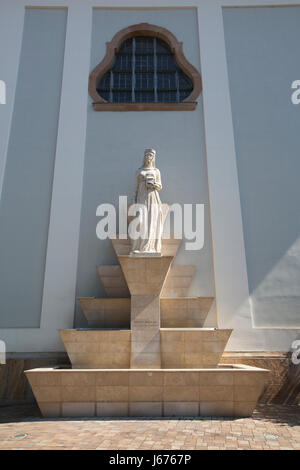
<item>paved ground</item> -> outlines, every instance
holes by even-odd
[[[259,405],[252,418],[242,419],[232,418],[214,419],[210,418],[156,419],[136,418],[110,419],[106,418],[76,419],[41,419],[38,409],[33,406],[0,407],[0,449],[132,449],[163,449],[167,450],[192,449],[289,449],[293,450],[300,449],[300,406],[265,406]]]

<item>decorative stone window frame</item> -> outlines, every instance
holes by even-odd
[[[116,33],[110,42],[106,43],[106,53],[103,59],[93,70],[89,76],[89,94],[93,101],[93,107],[95,111],[187,111],[194,110],[197,105],[196,99],[202,91],[202,83],[201,76],[197,69],[185,58],[182,47],[182,42],[177,41],[176,37],[168,30],[162,27],[145,23],[140,23],[125,28]],[[182,102],[159,102],[143,103],[139,102],[133,103],[110,103],[103,99],[97,92],[97,84],[99,80],[113,65],[115,55],[122,43],[133,36],[147,36],[156,37],[163,40],[169,45],[177,63],[180,68],[192,81],[193,85],[193,89],[189,96],[185,98]]]

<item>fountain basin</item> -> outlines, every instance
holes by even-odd
[[[237,364],[209,369],[82,369],[50,368],[36,369],[25,371],[43,417],[105,417],[150,416],[154,417],[173,416],[221,416],[242,417],[251,416],[257,401],[264,389],[268,374],[268,370]]]

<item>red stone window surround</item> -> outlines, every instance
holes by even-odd
[[[197,104],[196,99],[202,91],[202,85],[201,76],[196,68],[188,62],[183,53],[182,45],[171,32],[164,28],[146,23],[141,23],[124,28],[115,35],[111,41],[106,44],[107,48],[105,56],[101,62],[94,68],[89,77],[89,94],[93,101],[93,107],[95,111],[181,111],[195,110]],[[135,102],[122,103],[116,102],[108,102],[99,95],[97,91],[97,84],[100,78],[113,66],[115,55],[122,43],[133,36],[145,36],[156,37],[163,40],[169,45],[179,67],[192,81],[193,85],[193,90],[182,102],[147,102],[149,103]]]

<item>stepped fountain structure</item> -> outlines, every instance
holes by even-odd
[[[174,266],[173,262],[181,240],[176,238],[161,239],[163,216],[157,191],[161,188],[160,176],[157,169],[148,163],[155,151],[147,149],[145,153],[146,162],[138,173],[136,202],[146,198],[151,205],[155,203],[144,221],[150,228],[147,240],[134,241],[118,237],[111,240],[120,265],[96,267],[106,293],[106,298],[79,297],[79,302],[90,328],[58,330],[72,364],[72,368],[29,369],[26,374],[42,414],[46,417],[120,416],[250,416],[266,383],[268,370],[240,365],[218,365],[232,330],[204,327],[205,320],[214,299],[209,297],[188,297],[188,292],[195,270],[194,266]]]

